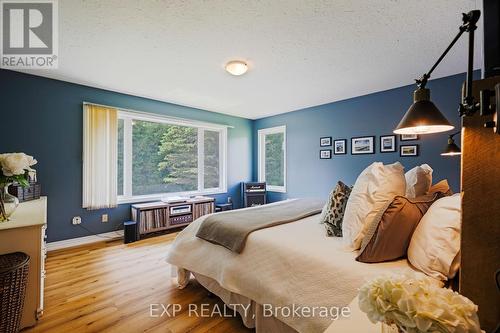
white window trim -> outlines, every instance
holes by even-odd
[[[279,186],[267,185],[267,190],[273,192],[277,192],[286,193],[287,189],[287,146],[286,125],[262,129],[258,130],[258,176],[259,182],[265,182],[265,136],[269,134],[283,133],[284,137],[284,186]]]
[[[123,177],[124,181],[123,188],[123,195],[118,196],[118,204],[134,203],[158,200],[166,196],[182,196],[209,195],[227,193],[227,130],[228,126],[170,117],[118,109],[118,119],[124,120],[124,132]],[[198,161],[201,161],[198,166],[198,188],[203,190],[180,192],[161,193],[148,195],[132,195],[132,157],[132,120],[147,121],[198,128],[198,134],[203,134],[198,136]],[[211,130],[220,132],[219,153],[219,162],[220,186],[217,188],[204,188],[204,160],[203,155],[204,151],[203,130]]]

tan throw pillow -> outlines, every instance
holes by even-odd
[[[400,196],[395,197],[393,201],[389,203],[384,211],[371,222],[366,235],[364,239],[358,256],[356,260],[361,262],[370,263],[376,263],[398,259],[406,256],[407,250],[413,233],[419,222],[433,202],[446,195],[438,192],[411,199]]]
[[[343,182],[339,181],[336,186],[331,192],[327,201],[323,209],[322,214],[320,218],[320,222],[324,224],[327,232],[327,236],[331,236],[342,237],[342,223],[345,209],[349,196],[351,192],[351,187],[347,186]]]
[[[454,195],[453,194],[453,192],[450,187],[447,180],[445,179],[431,186],[427,193],[433,193],[440,192],[444,193],[448,196]]]

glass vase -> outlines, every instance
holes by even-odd
[[[4,222],[9,221],[9,217],[14,213],[17,208],[19,204],[18,198],[8,193],[8,189],[11,184],[0,184],[0,222]]]

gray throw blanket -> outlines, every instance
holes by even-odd
[[[241,253],[244,247],[248,235],[254,231],[296,221],[321,212],[324,202],[316,199],[293,199],[274,204],[255,207],[248,209],[231,211],[218,213],[208,216],[201,224],[196,236],[207,241],[223,246],[236,253]]]

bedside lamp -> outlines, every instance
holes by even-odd
[[[472,94],[473,59],[474,51],[474,32],[477,28],[476,24],[481,14],[480,10],[473,10],[468,13],[463,15],[462,19],[463,23],[459,28],[459,32],[428,72],[422,75],[422,77],[416,80],[417,88],[414,92],[414,102],[410,107],[394,131],[397,134],[425,134],[442,132],[452,130],[454,127],[430,100],[430,90],[426,88],[426,84],[432,73],[459,39],[465,31],[469,35],[468,48],[468,63],[466,85],[465,87],[466,95],[459,108],[460,116],[468,115],[472,115],[479,109],[479,105],[475,103]]]
[[[436,106],[430,99],[430,90],[426,88],[423,85],[413,92],[414,102],[410,107],[397,127],[394,133],[399,134],[424,134],[442,132],[453,129],[454,127],[439,110]]]
[[[457,132],[449,136],[447,145],[445,149],[441,154],[441,156],[454,156],[461,155],[461,149],[456,145],[454,140],[453,137],[461,132]]]

